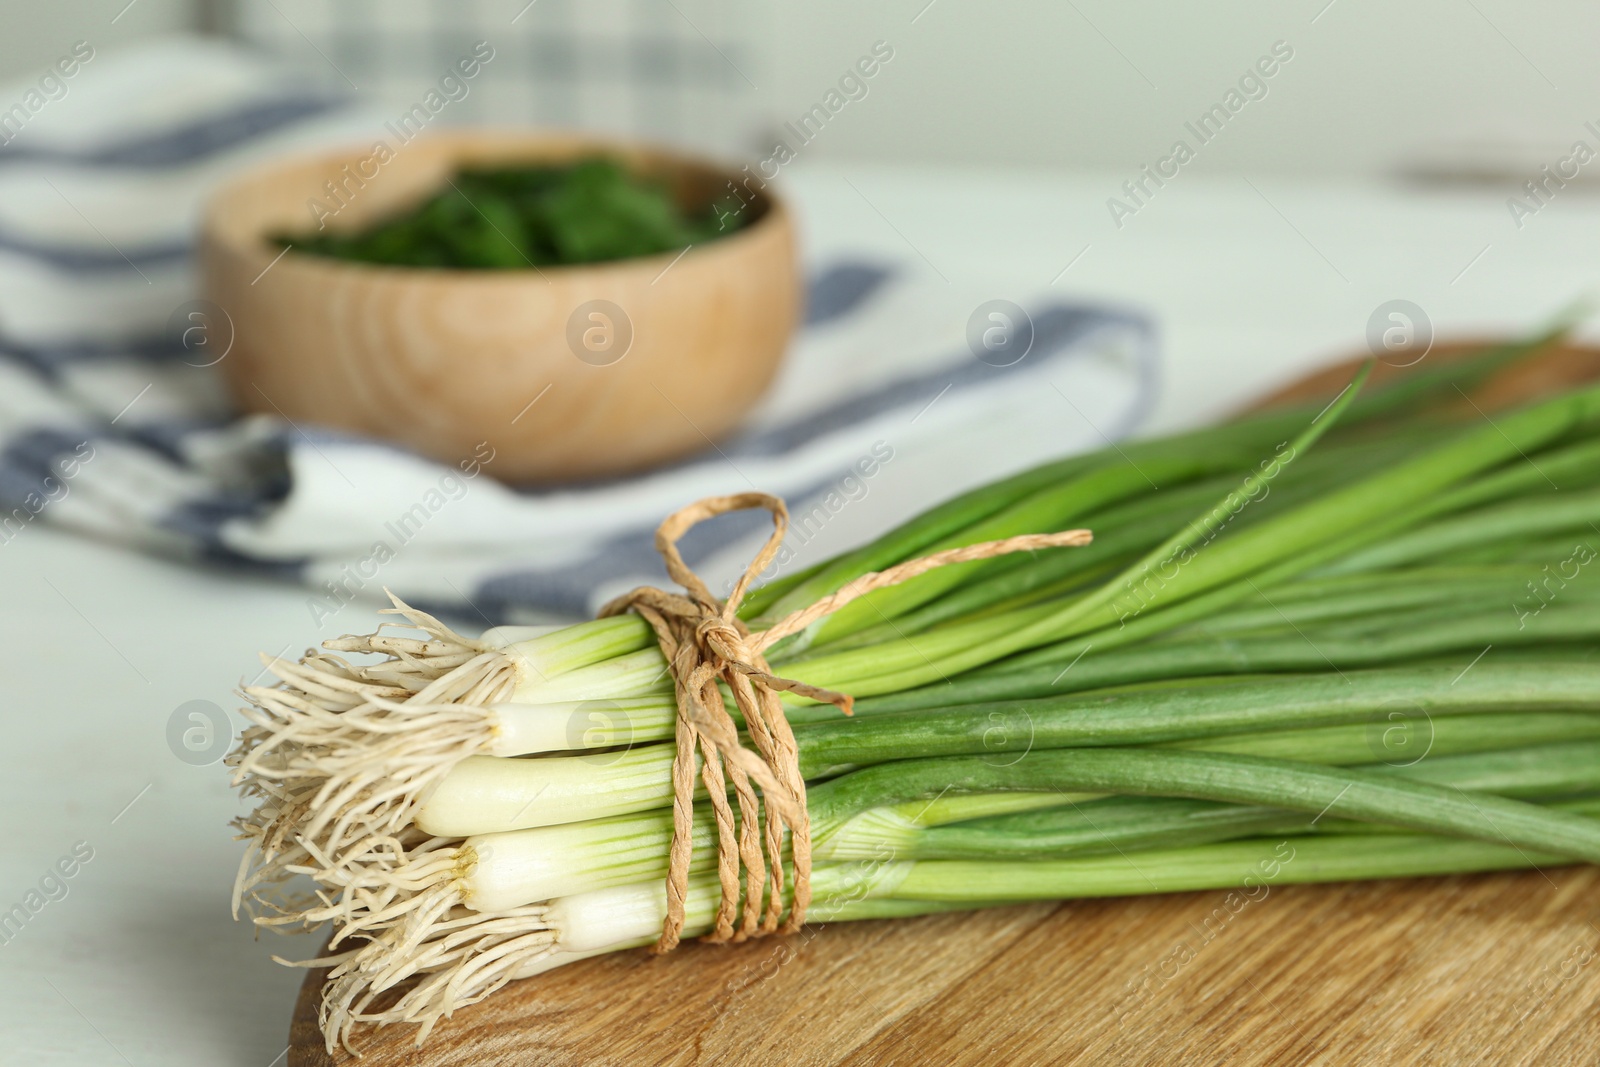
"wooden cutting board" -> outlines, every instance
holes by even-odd
[[[315,1020],[323,972],[308,974],[292,1022],[288,1067],[446,1067],[701,1064],[1365,1064],[1597,1064],[1600,1055],[1600,868],[1575,867],[1453,878],[1273,888],[1243,907],[1225,891],[1010,907],[977,913],[811,927],[791,938],[731,946],[687,945],[666,958],[635,951],[581,962],[511,986],[440,1025],[420,1052],[405,1026],[360,1032],[361,1059],[325,1053]],[[1600,351],[1569,347],[1491,383],[1472,398],[1485,410],[1569,382],[1600,377]],[[1347,368],[1315,377],[1271,397],[1270,403],[1332,394],[1349,378]]]
[[[389,1027],[361,1041],[368,1066],[704,1065],[1143,1064],[1594,1064],[1600,1060],[1600,870],[1574,867],[1537,873],[1281,888],[1230,916],[1223,891],[1009,908],[972,914],[846,924],[804,931],[788,944],[765,942],[725,948],[694,943],[663,959],[633,952],[582,962],[509,987],[441,1025],[419,1053],[403,1028]],[[302,991],[293,1027],[290,1067],[357,1063],[346,1055],[326,1058],[314,1020],[319,977],[313,974]]]

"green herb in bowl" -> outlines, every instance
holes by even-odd
[[[614,160],[596,157],[562,165],[529,165],[461,169],[450,179],[448,187],[406,213],[353,232],[279,236],[279,242],[300,252],[349,261],[398,266],[477,270],[508,269],[604,262],[669,252],[733,233],[741,224],[741,214],[716,201],[697,210],[684,208],[665,186],[629,171]]]

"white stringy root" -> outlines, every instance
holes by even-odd
[[[301,861],[283,866],[288,875],[306,875],[315,881],[316,889],[282,905],[275,899],[262,900],[269,912],[254,917],[257,926],[317,928],[328,922],[333,927],[330,948],[350,939],[365,938],[412,921],[419,912],[438,913],[434,902],[447,895],[453,904],[462,898],[457,886],[476,861],[470,851],[461,849],[458,839],[432,838],[412,828],[395,837],[374,837],[336,860],[315,847],[301,848]]]
[[[479,1002],[555,953],[557,937],[547,921],[547,906],[536,904],[489,913],[463,907],[460,883],[477,860],[454,839],[435,838],[418,840],[374,839],[336,862],[322,855],[315,864],[293,864],[288,871],[313,877],[320,887],[313,901],[280,918],[258,917],[259,925],[334,925],[328,956],[305,961],[277,960],[292,967],[330,966],[318,1016],[330,1053],[340,1043],[350,1050],[351,1032],[359,1024],[410,1023],[420,1027],[416,1040],[420,1045],[435,1024],[458,1008]]]
[[[262,798],[256,809],[233,824],[248,843],[234,890],[235,911],[246,901],[286,916],[302,908],[301,902],[274,896],[279,884],[298,874],[350,864],[387,871],[404,864],[404,843],[417,795],[464,758],[491,750],[493,726],[484,706],[505,698],[516,685],[516,666],[510,656],[457,634],[435,618],[393,599],[395,606],[384,613],[401,615],[428,636],[426,640],[378,634],[340,637],[324,643],[330,651],[384,654],[382,662],[357,666],[336,655],[311,650],[298,662],[266,658],[278,685],[245,687],[247,728],[227,762],[243,795]],[[380,859],[384,846],[397,851]]]
[[[660,880],[651,880],[573,894],[536,904],[485,913],[462,907],[453,888],[439,887],[422,893],[407,915],[347,952],[301,965],[333,967],[324,989],[320,1020],[330,1050],[341,1044],[350,1049],[351,1030],[358,1024],[417,1023],[416,1044],[421,1045],[435,1024],[458,1008],[481,1001],[509,983],[583,958],[655,942],[667,911],[666,887]],[[722,896],[718,878],[704,872],[689,880],[685,897],[685,936],[709,933]],[[836,899],[853,901],[873,893],[884,879],[871,869],[835,877],[825,874],[819,884],[837,894]]]
[[[479,913],[449,903],[449,892],[438,891],[409,922],[399,923],[348,952],[294,966],[332,966],[323,989],[319,1020],[330,1053],[339,1045],[351,1050],[351,1030],[359,1024],[411,1023],[420,1027],[415,1039],[419,1046],[438,1022],[459,1008],[480,1002],[557,952],[557,934],[548,924],[546,907],[535,905],[498,913]]]

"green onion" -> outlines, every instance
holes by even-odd
[[[948,567],[873,593],[768,650],[775,674],[863,698],[849,720],[829,705],[787,695],[814,843],[812,916],[831,921],[1023,900],[1443,873],[1600,859],[1600,586],[1587,569],[1600,548],[1600,387],[1579,388],[1508,413],[1462,411],[1457,391],[1560,335],[1558,330],[1450,367],[1426,367],[1373,394],[1356,382],[1335,400],[1047,464],[961,496],[848,553],[755,590],[740,615],[760,628],[864,575],[945,548],[1081,524],[1095,529],[1094,544]],[[249,847],[235,896],[265,926],[335,928],[324,1028],[333,1043],[358,1021],[433,1023],[505,982],[578,958],[652,940],[663,919],[677,719],[672,679],[648,626],[630,615],[559,629],[499,628],[474,640],[397,603],[423,637],[346,636],[298,663],[272,662],[277,685],[249,688],[251,726],[229,764],[257,808],[238,822]],[[716,827],[698,803],[690,835],[689,931],[707,931],[720,901]],[[292,877],[314,881],[315,897],[296,896]]]

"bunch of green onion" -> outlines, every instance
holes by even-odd
[[[1583,387],[1492,417],[1466,398],[1475,385],[1555,334],[1362,389],[1365,373],[1326,408],[1281,408],[1199,431],[1067,458],[960,496],[847,554],[756,589],[740,614],[757,629],[869,572],[951,546],[1079,526],[1094,530],[1093,544],[951,566],[868,595],[775,647],[768,657],[776,674],[859,697],[854,717],[792,695],[784,700],[797,742],[814,844],[812,919],[823,921],[902,916],[1015,901],[1451,873],[1600,860],[1600,583],[1586,569],[1600,540],[1600,387]],[[514,980],[587,956],[652,943],[663,924],[672,796],[673,686],[651,630],[633,615],[559,628],[498,628],[472,640],[396,602],[420,636],[343,637],[296,663],[272,661],[279,684],[247,689],[253,724],[229,762],[257,808],[238,822],[249,843],[236,895],[264,926],[333,928],[322,1017],[330,1048],[359,1021],[434,1023]],[[697,804],[686,934],[705,934],[717,923],[716,830]]]

